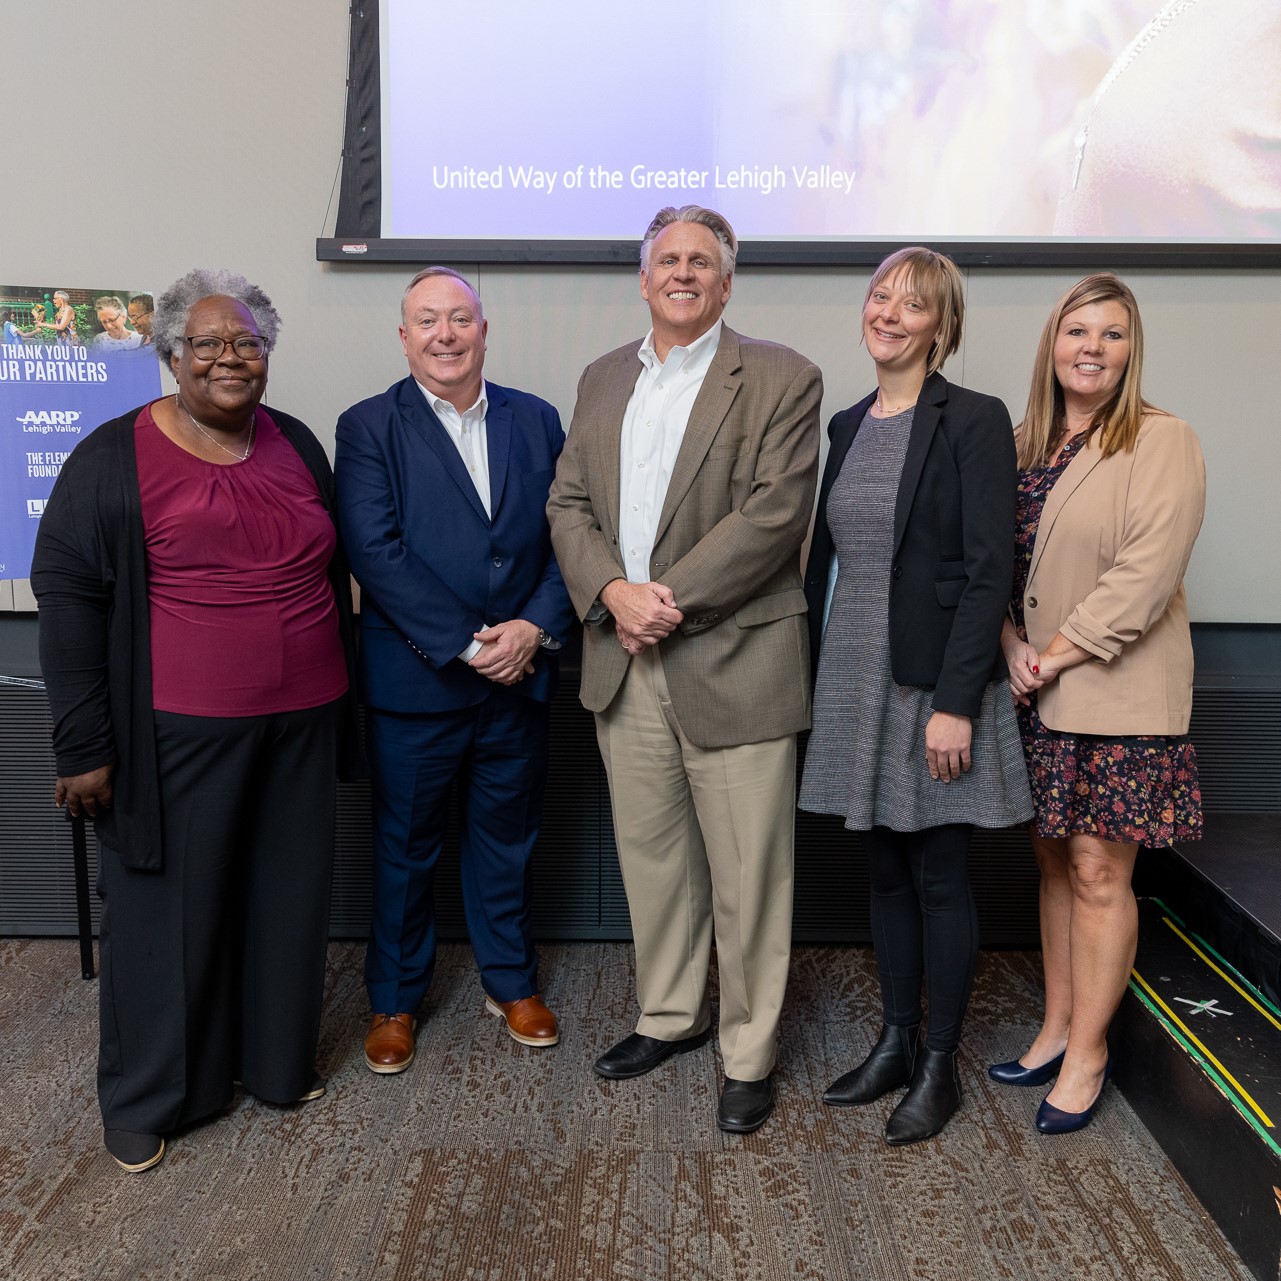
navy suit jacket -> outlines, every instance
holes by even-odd
[[[539,398],[489,382],[486,426],[493,518],[487,516],[459,453],[413,378],[406,378],[383,393],[352,406],[338,419],[335,469],[340,532],[352,571],[362,590],[360,674],[366,704],[397,713],[446,711],[479,704],[500,688],[458,659],[480,629],[515,618],[526,619],[563,644],[576,622],[552,549],[544,508],[565,437],[555,408]],[[557,663],[553,652],[538,650],[533,674],[510,688],[522,696],[548,702],[556,689]]]

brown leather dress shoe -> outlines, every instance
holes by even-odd
[[[553,1046],[559,1041],[559,1036],[556,1018],[537,994],[513,1002],[498,1002],[486,993],[485,1000],[487,1011],[505,1019],[508,1031],[512,1038],[524,1045],[539,1047]]]
[[[365,1059],[370,1070],[378,1074],[394,1074],[402,1072],[411,1064],[415,1055],[414,1032],[416,1028],[416,1020],[411,1013],[394,1013],[390,1014],[375,1014],[364,1042]]]

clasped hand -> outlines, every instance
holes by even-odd
[[[673,592],[665,584],[654,582],[635,584],[621,578],[610,581],[601,592],[601,601],[614,617],[616,633],[623,648],[629,653],[638,653],[669,636],[683,620],[684,614],[676,607]]]
[[[1030,706],[1031,694],[1045,685],[1052,675],[1041,671],[1041,656],[1031,644],[1017,637],[1003,644],[1004,652],[1009,673],[1009,685],[1016,703],[1023,706]]]
[[[524,619],[513,619],[473,633],[473,638],[481,643],[482,649],[468,661],[468,665],[483,676],[499,684],[510,685],[521,681],[524,675],[534,673],[533,656],[539,645],[539,628]]]

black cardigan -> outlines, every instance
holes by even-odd
[[[48,501],[37,534],[30,580],[39,605],[40,659],[54,721],[53,742],[58,774],[66,778],[116,763],[112,809],[95,821],[98,834],[128,868],[159,870],[163,864],[159,787],[155,746],[146,555],[134,436],[138,408],[97,428],[68,456]],[[344,774],[355,771],[358,759],[355,708],[354,638],[349,573],[339,544],[327,571],[337,604],[349,682],[340,755]],[[326,511],[334,515],[334,476],[322,446],[302,422],[274,409],[266,409],[311,472]]]
[[[898,685],[932,687],[934,710],[977,716],[986,684],[1006,674],[999,636],[1012,591],[1017,467],[1013,432],[1008,412],[1001,400],[951,384],[937,373],[928,377],[918,398],[895,507],[889,622],[892,677]],[[829,569],[834,548],[825,513],[830,492],[874,395],[835,415],[829,427],[830,449],[824,470],[805,581],[813,670],[816,674]]]

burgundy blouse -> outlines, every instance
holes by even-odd
[[[211,717],[263,715],[318,706],[343,696],[348,685],[334,596],[326,575],[336,544],[336,531],[306,466],[265,410],[257,410],[255,445],[248,459],[225,466],[206,462],[178,446],[159,429],[148,407],[136,418],[135,439],[148,571],[153,706],[156,710]]]

